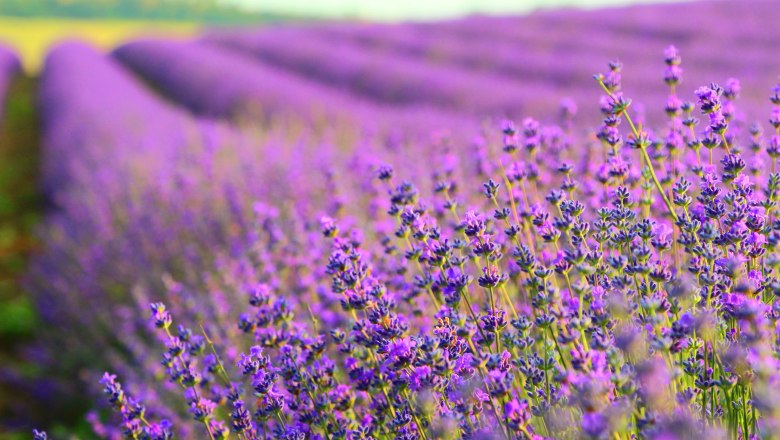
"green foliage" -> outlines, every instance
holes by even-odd
[[[34,337],[35,332],[40,326],[40,321],[31,298],[22,285],[22,278],[26,270],[28,260],[36,251],[38,244],[34,234],[44,203],[38,188],[39,149],[38,136],[39,131],[35,106],[36,81],[28,77],[19,77],[12,84],[8,92],[7,101],[0,100],[0,104],[5,108],[4,116],[0,122],[0,212],[0,366],[11,369],[26,377],[35,373],[35,365],[22,359],[17,350]],[[28,405],[31,401],[20,396],[23,391],[3,381],[0,387],[0,420],[13,420],[19,413],[10,410],[14,402],[23,402],[20,409],[29,413],[33,411]],[[31,438],[26,430],[20,438],[13,433],[4,431],[5,426],[0,426],[0,439]]]
[[[263,14],[224,4],[216,0],[1,0],[0,5],[0,15],[23,17],[58,17],[81,18],[117,18],[196,21],[214,23],[253,22],[283,18],[277,15]]]

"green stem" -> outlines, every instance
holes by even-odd
[[[677,223],[678,217],[672,205],[664,191],[654,169],[650,158],[644,145],[640,145],[639,147],[647,167],[648,167],[654,183],[668,209],[670,214]],[[628,112],[627,109],[622,112],[631,129],[635,139],[639,139],[639,133]],[[602,80],[598,81],[602,88],[613,101],[616,101],[613,95],[605,85]]]

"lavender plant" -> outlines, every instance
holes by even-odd
[[[135,297],[150,310],[142,320],[129,313],[117,338],[137,363],[117,357],[100,382],[115,417],[97,410],[89,418],[101,436],[151,439],[186,438],[397,438],[408,439],[465,438],[774,438],[780,430],[778,333],[780,314],[777,247],[780,225],[775,217],[780,177],[774,170],[780,147],[780,85],[771,91],[773,133],[765,135],[758,125],[742,136],[732,125],[741,88],[737,80],[703,86],[688,96],[682,92],[683,71],[679,52],[671,46],[663,53],[666,67],[662,79],[668,92],[659,127],[651,130],[622,87],[622,63],[613,62],[606,73],[596,75],[602,123],[591,137],[570,130],[575,108],[567,103],[561,127],[548,127],[529,117],[518,124],[508,120],[466,149],[431,148],[425,167],[417,167],[384,149],[362,150],[361,165],[329,173],[325,189],[315,190],[305,169],[292,161],[286,180],[297,189],[276,198],[256,193],[255,221],[230,252],[217,257],[198,279],[167,277],[164,290],[145,289]],[[342,193],[343,182],[361,182],[360,191]]]
[[[366,51],[349,41],[331,39],[326,41],[320,36],[304,29],[284,28],[250,32],[233,31],[217,32],[206,37],[205,41],[243,53],[267,63],[283,68],[339,89],[352,91],[377,102],[392,105],[405,105],[422,104],[454,110],[474,116],[495,116],[501,114],[520,114],[527,102],[518,81],[488,73],[477,74],[469,71],[419,62],[406,56],[390,53]],[[540,85],[531,83],[528,89]]]
[[[325,83],[366,94],[385,103],[417,99],[481,117],[488,115],[521,117],[529,113],[543,120],[553,120],[561,97],[567,96],[583,107],[598,100],[599,88],[584,87],[581,80],[601,68],[602,61],[616,56],[626,64],[626,86],[631,87],[633,100],[652,106],[661,106],[665,84],[657,80],[652,53],[660,52],[670,42],[677,42],[687,58],[686,77],[691,84],[705,84],[714,80],[722,83],[730,76],[738,76],[744,83],[767,84],[775,80],[779,66],[775,57],[766,56],[780,36],[768,22],[778,11],[776,2],[763,0],[714,2],[664,3],[592,10],[548,10],[520,16],[480,16],[437,22],[417,22],[400,24],[348,23],[318,23],[277,28],[223,32],[208,36],[205,40],[243,49],[270,64],[276,64]],[[748,88],[741,98],[737,120],[764,120],[765,91]],[[663,122],[664,115],[651,112],[646,117],[655,126]],[[578,128],[591,128],[595,121],[581,117]],[[691,26],[705,16],[709,26]]]
[[[233,287],[210,273],[216,264],[233,264],[252,245],[254,235],[269,233],[273,242],[303,226],[284,223],[294,229],[279,229],[272,220],[280,216],[305,219],[324,211],[334,216],[344,210],[347,199],[356,212],[375,209],[358,195],[372,190],[367,173],[346,171],[370,169],[376,155],[392,151],[402,157],[411,153],[417,144],[396,141],[376,142],[371,133],[356,137],[353,125],[318,126],[307,117],[281,121],[261,130],[241,130],[225,123],[195,117],[154,95],[118,63],[83,44],[70,42],[54,48],[47,58],[39,89],[44,149],[43,186],[52,203],[52,212],[42,226],[42,240],[47,245],[31,264],[27,286],[46,324],[25,354],[53,379],[45,385],[30,383],[31,393],[38,393],[54,411],[61,401],[71,408],[78,404],[78,391],[93,368],[111,368],[126,378],[138,371],[137,383],[151,383],[159,361],[153,354],[154,340],[145,337],[133,310],[139,302],[146,303],[151,293],[180,313],[191,313],[211,302],[203,319],[228,325],[244,302],[232,294]],[[219,284],[226,290],[223,296],[209,291]],[[84,310],[91,310],[92,319],[84,320]],[[444,154],[445,144],[432,148]],[[169,290],[169,295],[159,297],[158,292]],[[133,395],[149,394],[132,389]],[[424,162],[415,167],[424,171]]]
[[[270,125],[289,118],[305,120],[314,130],[322,131],[322,126],[335,123],[342,127],[353,125],[358,132],[385,133],[392,136],[409,138],[409,133],[429,133],[432,127],[458,127],[461,131],[477,129],[473,120],[449,112],[431,108],[430,104],[408,105],[398,108],[376,105],[365,97],[341,91],[272,65],[213,45],[159,40],[133,41],[116,49],[113,56],[156,85],[174,100],[198,115],[230,119],[243,125],[256,125],[260,122]],[[223,79],[225,69],[230,70],[230,81]]]

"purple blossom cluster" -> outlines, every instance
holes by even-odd
[[[82,395],[97,398],[86,419],[97,437],[141,439],[488,439],[588,438],[601,439],[774,438],[780,429],[780,296],[777,203],[780,192],[780,86],[761,82],[772,63],[757,60],[743,88],[737,78],[699,79],[707,60],[726,61],[694,50],[692,64],[674,46],[628,53],[588,81],[598,60],[626,50],[614,36],[627,34],[637,48],[668,19],[667,36],[690,45],[693,34],[683,17],[711,7],[706,4],[671,17],[663,6],[630,8],[623,14],[552,12],[521,18],[473,18],[433,24],[377,25],[329,25],[214,33],[195,43],[149,40],[128,43],[107,56],[82,43],[64,43],[50,52],[40,82],[44,186],[53,206],[41,230],[45,248],[32,264],[28,284],[45,324],[29,353],[48,377],[45,400],[53,407]],[[570,25],[592,28],[598,14],[606,31],[581,40],[559,30]],[[722,33],[766,46],[773,42],[723,28]],[[535,52],[540,40],[561,51]],[[571,100],[556,96],[576,82]],[[773,5],[756,1],[757,11],[771,11]],[[579,56],[584,44],[595,50]]]
[[[72,379],[87,369],[107,367],[118,371],[118,365],[134,365],[140,372],[158,365],[135,315],[137,305],[170,289],[164,299],[187,310],[206,307],[209,321],[226,322],[243,303],[226,287],[225,294],[208,294],[204,303],[203,291],[223,283],[212,273],[216,264],[231,264],[253,246],[255,237],[269,233],[275,243],[284,233],[273,224],[279,217],[312,218],[323,212],[335,215],[350,201],[356,211],[372,210],[371,200],[360,195],[371,190],[370,171],[381,154],[397,162],[413,154],[418,144],[386,137],[354,130],[353,123],[324,124],[306,117],[278,122],[263,128],[241,130],[227,123],[195,117],[181,108],[161,100],[117,62],[84,44],[69,42],[55,47],[47,58],[39,86],[43,149],[43,186],[54,208],[42,228],[43,251],[32,261],[27,285],[47,326],[41,329],[38,342],[26,354],[51,376],[68,378],[43,387],[32,383],[32,391],[54,409],[81,389],[83,381]],[[442,140],[431,146],[431,154],[447,155],[450,147]],[[425,162],[407,168],[425,172]],[[138,383],[152,378],[144,373]],[[95,347],[107,348],[96,355]]]
[[[273,191],[250,184],[255,172],[273,179],[281,173],[280,161],[291,160],[302,151],[291,148],[277,158],[257,158],[264,144],[272,152],[282,141],[271,134],[261,138],[209,120],[198,120],[155,96],[119,64],[81,43],[65,43],[52,50],[46,62],[39,89],[42,122],[44,187],[57,210],[47,221],[42,235],[47,247],[32,263],[29,286],[39,304],[41,315],[54,328],[70,327],[84,320],[85,310],[90,310],[90,321],[79,327],[85,331],[79,338],[55,330],[45,335],[55,351],[37,354],[43,364],[66,366],[87,358],[96,346],[109,345],[117,337],[110,334],[120,317],[132,311],[126,308],[134,290],[163,288],[163,274],[179,277],[183,266],[192,268],[191,276],[198,277],[198,268],[213,267],[213,250],[238,248],[251,224],[254,201],[264,194],[287,192],[280,184]],[[320,156],[312,153],[310,163],[316,163]],[[61,356],[64,346],[71,355]]]
[[[744,139],[731,133],[730,126],[741,89],[737,79],[701,87],[686,101],[679,85],[683,74],[679,53],[672,46],[664,52],[665,74],[659,62],[659,80],[667,84],[666,122],[651,131],[638,119],[622,86],[622,63],[614,62],[595,78],[603,93],[600,106],[603,120],[594,137],[582,140],[564,126],[552,129],[529,117],[518,124],[507,120],[486,137],[484,159],[445,154],[427,163],[424,172],[393,162],[393,152],[374,151],[366,166],[329,174],[332,186],[324,201],[345,197],[342,202],[315,207],[316,216],[307,215],[314,190],[305,187],[284,195],[285,204],[269,204],[280,188],[262,186],[264,193],[255,195],[255,220],[233,252],[216,258],[201,280],[186,279],[189,267],[167,278],[165,289],[138,292],[139,301],[150,300],[149,320],[134,320],[116,335],[135,359],[117,359],[100,384],[119,419],[107,424],[96,412],[90,417],[98,434],[165,440],[175,435],[216,438],[688,438],[704,435],[768,439],[780,432],[780,404],[773,392],[779,381],[780,307],[774,250],[780,238],[780,227],[774,217],[780,177],[775,171],[780,85],[772,91],[771,133],[765,135],[757,124]],[[336,191],[342,181],[362,175],[362,188],[348,197]],[[585,161],[576,145],[593,152]],[[417,179],[430,179],[431,186],[417,187]],[[315,185],[303,177],[299,185]],[[190,289],[208,289],[206,296]]]

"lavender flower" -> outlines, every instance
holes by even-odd
[[[375,59],[387,65],[381,78],[360,48],[377,38],[359,29],[337,30],[313,27],[214,34],[196,43],[140,42],[116,50],[115,57],[161,87],[172,100],[201,115],[197,118],[149,93],[119,64],[82,45],[63,45],[50,55],[42,83],[47,158],[45,183],[61,211],[46,222],[47,249],[34,265],[32,290],[52,328],[78,328],[80,339],[50,332],[89,377],[94,368],[107,367],[100,384],[113,414],[97,409],[89,419],[99,435],[138,438],[443,438],[674,438],[721,434],[736,438],[768,437],[780,427],[780,405],[772,392],[778,386],[778,242],[777,206],[780,176],[759,166],[780,156],[778,135],[741,131],[741,84],[733,80],[696,89],[696,103],[683,101],[682,52],[670,46],[656,63],[667,70],[654,78],[661,90],[660,108],[643,110],[634,92],[633,56],[610,64],[588,99],[595,102],[601,87],[600,125],[586,134],[573,102],[565,102],[559,126],[548,125],[550,113],[526,117],[515,79],[481,77],[463,64],[482,57],[449,45],[435,64],[419,64],[428,51],[396,34]],[[478,123],[424,135],[401,114],[425,103],[464,114],[431,113],[436,121],[455,123],[470,112],[513,117],[469,142]],[[268,106],[260,127],[236,122],[242,105]],[[235,67],[234,80],[212,94],[197,93],[224,82],[207,60]],[[468,21],[433,26],[462,43],[472,32]],[[149,61],[185,58],[199,74]],[[525,31],[510,27],[485,30],[508,40]],[[334,35],[343,51],[327,51],[321,35]],[[400,139],[381,121],[399,121]],[[685,71],[685,81],[698,80],[694,64]],[[316,105],[333,106],[333,114],[317,115]],[[312,102],[288,94],[304,87]],[[484,94],[499,84],[505,95]],[[700,147],[708,148],[709,162],[700,158]],[[769,99],[780,109],[777,89]]]

